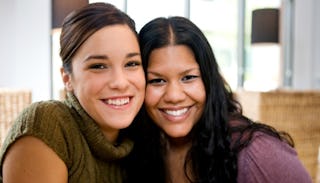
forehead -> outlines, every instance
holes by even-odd
[[[136,36],[134,32],[126,25],[116,24],[118,25],[112,25],[106,26],[97,31],[88,38],[84,43],[84,44],[89,45],[93,44],[96,46],[100,46],[98,45],[103,44],[105,46],[110,45],[110,47],[125,46],[125,45],[130,46],[135,45],[133,46],[138,46],[138,41]],[[131,43],[129,44],[124,44],[126,43]]]
[[[186,67],[194,67],[199,65],[196,61],[194,54],[190,48],[186,46],[182,45],[171,45],[165,47],[159,48],[152,51],[149,58],[148,68],[159,69],[163,67],[167,67],[174,68],[174,66],[178,66],[178,65]]]
[[[135,33],[126,25],[122,25],[118,24],[120,25],[115,25],[107,26],[97,31],[89,37],[77,51],[74,57],[87,57],[93,54],[106,55],[111,58],[112,57],[117,57],[125,55],[129,53],[140,53],[139,44]]]

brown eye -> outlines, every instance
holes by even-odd
[[[94,65],[90,65],[89,68],[92,69],[103,69],[108,68],[103,64],[92,64]]]
[[[136,61],[132,61],[130,62],[129,62],[124,66],[129,67],[134,67],[139,66],[142,64],[140,62]]]
[[[196,75],[188,75],[184,77],[183,76],[182,81],[187,81],[200,77]]]
[[[165,83],[165,80],[158,78],[156,79],[154,79],[148,80],[148,84],[160,84]]]

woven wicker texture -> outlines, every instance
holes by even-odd
[[[17,89],[10,89],[0,88],[0,147],[7,134],[7,133],[11,126],[13,121],[21,111],[31,103],[31,91],[27,90]]]
[[[244,114],[254,120],[273,126],[278,130],[288,132],[293,138],[298,155],[303,164],[312,177],[313,180],[316,180],[318,151],[320,143],[320,91],[283,91],[262,92],[237,91],[236,94],[243,108]]]

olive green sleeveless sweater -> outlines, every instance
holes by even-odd
[[[120,160],[130,153],[133,147],[133,142],[128,139],[123,139],[116,147],[108,142],[95,122],[82,108],[74,95],[68,94],[67,100],[63,102],[57,101],[50,101],[33,103],[21,113],[14,123],[1,149],[0,155],[1,171],[4,156],[8,149],[19,137],[29,135],[39,138],[55,151],[58,156],[65,162],[68,170],[68,183],[120,183],[125,173],[120,164]],[[2,180],[2,172],[1,177]]]

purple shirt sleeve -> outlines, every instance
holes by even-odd
[[[299,159],[295,150],[287,144],[271,136],[264,134],[260,132],[256,132],[250,145],[245,148],[239,153],[238,162],[238,173],[237,182],[240,183],[312,183],[311,177],[302,164]]]

